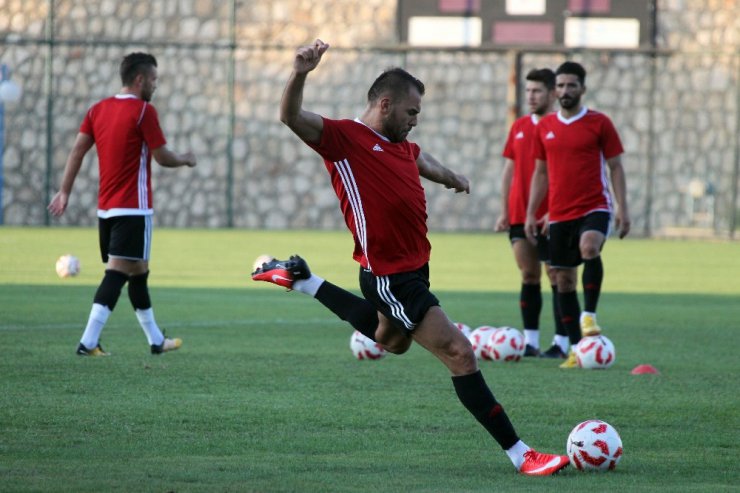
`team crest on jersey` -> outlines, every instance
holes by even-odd
[[[515,139],[523,139],[525,136],[523,131],[520,131],[516,134]]]
[[[555,134],[551,131],[549,132],[548,132],[546,136],[546,140],[556,139],[555,138]]]
[[[375,151],[383,152],[383,151],[382,147],[378,144],[376,143],[373,148],[372,150]]]

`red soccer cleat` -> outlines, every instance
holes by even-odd
[[[288,289],[292,289],[294,281],[303,279],[307,279],[311,277],[311,273],[306,262],[299,256],[295,255],[286,260],[279,260],[275,259],[264,263],[252,273],[252,279],[256,281],[264,281],[279,285]]]
[[[539,453],[532,448],[524,454],[524,461],[519,470],[521,474],[533,476],[546,476],[555,474],[569,465],[569,458],[565,456],[550,454]]]

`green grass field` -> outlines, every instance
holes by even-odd
[[[348,289],[356,289],[357,267],[350,258],[351,238],[345,232],[294,232],[179,230],[155,230],[150,288],[159,325],[185,341],[181,351],[152,357],[124,293],[102,336],[111,358],[82,358],[74,355],[102,271],[95,229],[0,227],[0,391],[0,491],[154,491],[342,492],[639,491],[740,491],[740,357],[740,244],[719,242],[636,240],[610,240],[604,252],[606,276],[598,318],[617,348],[617,363],[607,371],[561,370],[551,361],[528,359],[516,364],[482,363],[483,373],[525,442],[543,451],[564,453],[567,434],[578,422],[591,418],[605,419],[619,430],[626,452],[616,472],[586,475],[570,468],[556,477],[532,478],[516,475],[507,457],[458,402],[445,367],[416,345],[406,355],[361,362],[353,359],[348,347],[351,330],[316,302],[303,295],[249,280],[252,260],[262,252],[280,256],[301,252],[316,273]],[[482,324],[521,326],[518,305],[518,274],[505,236],[433,234],[432,287],[450,317],[474,327]],[[65,252],[80,257],[83,271],[77,278],[58,279],[54,272],[54,260]],[[549,296],[545,297],[541,340],[546,346],[552,337]],[[660,375],[632,376],[629,370],[644,362],[659,368]]]

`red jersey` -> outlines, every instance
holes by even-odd
[[[353,235],[355,245],[353,256],[355,260],[378,276],[417,270],[429,261],[431,246],[427,238],[426,211],[426,201],[416,161],[421,151],[418,145],[405,141],[394,144],[359,121],[347,120],[332,120],[323,118],[323,129],[320,144],[310,146],[323,157],[348,228]]]
[[[104,218],[125,215],[152,215],[151,162],[151,150],[165,145],[166,141],[159,124],[157,112],[152,105],[132,95],[117,95],[101,101],[92,106],[86,115],[80,127],[80,132],[90,135],[95,142],[98,155],[100,178],[98,196],[98,216]]]
[[[612,212],[612,203],[606,171],[606,160],[624,153],[620,139],[610,119],[604,114],[585,108],[577,115],[565,120],[559,112],[547,115],[541,119],[538,125],[534,145],[536,158],[547,161],[550,222],[574,220],[596,211]]]
[[[535,166],[535,159],[533,145],[537,123],[535,113],[516,119],[510,130],[503,153],[504,157],[514,162],[513,174],[508,197],[509,225],[524,224],[526,220],[526,213],[529,197],[531,181]],[[547,198],[546,196],[535,214],[538,221],[548,212]]]

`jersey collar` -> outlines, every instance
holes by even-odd
[[[390,140],[386,137],[368,126],[363,122],[361,121],[359,117],[354,119],[354,121],[361,124],[370,130],[374,133],[380,138],[384,140],[386,142],[390,143]]]
[[[580,112],[572,117],[568,118],[563,117],[560,111],[557,112],[557,116],[560,122],[564,123],[564,124],[568,125],[580,119],[587,113],[588,109],[586,106],[583,106]]]

